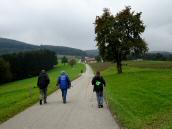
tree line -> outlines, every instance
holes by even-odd
[[[56,53],[49,50],[43,49],[41,50],[37,50],[33,51],[16,53],[12,54],[8,54],[0,56],[0,83],[8,82],[11,81],[18,80],[38,75],[41,70],[42,69],[49,70],[55,66],[58,62],[57,63],[57,58]]]
[[[172,61],[172,54],[170,53],[147,53],[141,56],[137,55],[129,55],[127,56],[127,60],[134,60],[141,59],[145,60],[160,61]]]
[[[61,59],[61,63],[64,65],[68,63],[72,68],[74,65],[76,65],[77,62],[75,58],[74,60],[74,58],[69,60],[66,56],[63,56]]]

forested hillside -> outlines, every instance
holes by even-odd
[[[81,56],[86,56],[86,52],[82,50],[68,47],[60,46],[43,45],[39,46],[33,45],[26,43],[14,40],[4,38],[0,38],[0,55],[10,53],[14,53],[24,51],[28,51],[40,49],[44,48],[56,52],[57,55],[64,55]]]
[[[46,45],[42,45],[41,47],[55,52],[59,55],[64,55],[79,56],[86,56],[86,52],[82,50],[68,47],[60,46],[56,46]]]
[[[0,54],[14,53],[15,52],[27,51],[39,49],[39,46],[33,45],[28,44],[23,42],[18,41],[4,38],[0,38]]]
[[[93,50],[88,50],[84,51],[86,52],[88,56],[94,56],[94,57],[99,55],[99,53],[97,49]]]

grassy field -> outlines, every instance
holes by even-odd
[[[23,110],[29,106],[37,102],[39,98],[39,90],[36,85],[37,83],[37,77],[32,77],[34,78],[31,78],[14,82],[4,84],[0,86],[0,123],[1,123],[9,118],[13,116],[19,112]],[[72,80],[79,76],[80,74],[81,69],[83,69],[85,72],[85,65],[81,64],[77,64],[72,68],[68,65],[59,65],[53,69],[48,72],[48,73],[50,77],[50,84],[48,90],[49,95],[51,93],[57,89],[56,84],[57,77],[60,73],[60,71],[65,70],[69,75],[69,76],[71,79]]]
[[[135,62],[132,61],[124,63],[128,65],[123,67],[123,74],[117,75],[116,68],[111,66],[107,69],[102,72],[102,73],[105,78],[107,82],[106,94],[106,98],[109,106],[113,114],[116,114],[117,118],[120,122],[123,127],[131,129],[172,129],[172,62],[164,62],[158,61],[160,62],[149,61]],[[96,70],[96,67],[99,67],[99,64],[94,64],[94,70]],[[101,69],[104,69],[101,63]],[[108,67],[105,65],[106,69]]]

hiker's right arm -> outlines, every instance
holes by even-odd
[[[40,86],[39,83],[40,79],[39,81],[40,78],[38,76],[37,83],[38,88]]]
[[[67,78],[69,89],[71,86],[71,82],[68,76],[66,76]]]
[[[47,77],[47,84],[51,83],[50,82],[50,80],[48,74],[46,75]]]
[[[102,78],[102,82],[105,87],[106,85],[106,83],[103,77]]]
[[[95,83],[95,77],[93,77],[92,81],[92,85],[96,84]]]
[[[60,77],[58,77],[56,86],[60,85]]]

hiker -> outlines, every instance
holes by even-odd
[[[103,108],[103,88],[106,84],[105,81],[102,76],[101,76],[99,71],[97,71],[95,76],[93,77],[92,82],[93,87],[94,85],[93,92],[96,92],[97,100],[98,104],[98,108]]]
[[[66,75],[65,71],[62,71],[60,76],[58,78],[57,83],[57,87],[59,85],[60,90],[61,89],[63,102],[65,105],[66,102],[67,90],[71,87],[71,83],[69,78],[67,74]]]
[[[40,75],[39,73],[37,85],[39,87],[40,91],[40,105],[42,105],[42,101],[44,100],[44,104],[45,104],[48,102],[46,101],[47,97],[47,89],[49,82],[50,84],[50,80],[48,76],[48,75],[45,70],[41,70]]]

